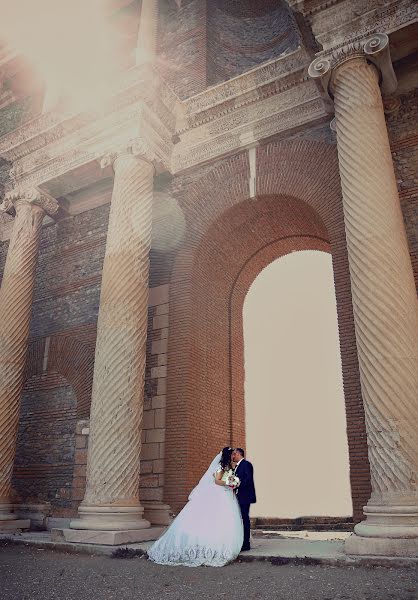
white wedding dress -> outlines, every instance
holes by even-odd
[[[239,506],[236,497],[231,488],[214,484],[214,473],[219,469],[221,453],[212,462],[209,468],[198,484],[191,493],[188,502],[169,527],[148,551],[148,557],[153,561],[159,564],[173,566],[180,565],[193,567],[202,565],[220,567],[234,560],[240,552],[243,542],[243,525]]]

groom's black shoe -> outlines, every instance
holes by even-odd
[[[246,546],[242,546],[241,550],[240,551],[240,552],[249,551],[251,549],[250,546],[250,545]]]

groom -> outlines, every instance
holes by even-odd
[[[240,484],[237,490],[237,499],[240,507],[244,529],[244,539],[241,551],[245,551],[250,550],[250,520],[249,515],[250,505],[256,502],[256,496],[253,475],[253,467],[251,463],[244,458],[244,450],[241,448],[235,448],[232,453],[231,458],[234,463],[236,463],[234,473],[240,480]]]

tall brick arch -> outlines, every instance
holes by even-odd
[[[84,325],[83,327],[54,334],[45,338],[36,338],[29,342],[24,378],[25,382],[35,375],[40,375],[45,372],[61,374],[73,388],[77,399],[77,418],[88,418],[90,411],[91,391],[93,374],[96,331],[96,325]]]
[[[73,516],[74,506],[72,486],[74,464],[76,421],[89,416],[94,360],[96,325],[87,324],[80,328],[57,333],[44,338],[33,339],[29,342],[24,377],[25,382],[22,392],[21,409],[13,483],[15,491],[21,500],[33,502],[50,500],[54,516]]]
[[[170,334],[169,338],[165,492],[167,501],[175,510],[182,506],[208,461],[225,444],[245,443],[243,379],[243,349],[242,308],[246,293],[259,272],[273,260],[292,251],[312,249],[331,252],[335,284],[349,447],[351,486],[355,519],[359,519],[370,494],[370,482],[365,425],[359,378],[337,156],[333,146],[304,139],[271,143],[257,149],[257,199],[249,199],[249,162],[245,152],[220,163],[194,182],[181,188],[178,197],[187,219],[187,235],[177,255],[172,275],[170,293]]]

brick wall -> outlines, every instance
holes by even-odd
[[[208,80],[208,85],[216,84],[241,74],[265,62],[296,49],[299,43],[299,36],[292,12],[285,1],[269,0],[212,0],[209,4],[207,28],[208,32],[207,66]]]
[[[167,0],[159,3],[160,9],[158,39],[158,57],[157,66],[163,77],[180,98],[186,98],[204,90],[207,85],[206,68],[207,36],[207,0],[182,0],[181,4],[172,0]]]
[[[73,389],[61,374],[50,372],[30,378],[26,383],[22,395],[20,420],[17,441],[16,457],[12,484],[17,501],[25,503],[50,502],[54,507],[56,516],[66,516],[71,513],[71,493],[75,447],[76,399]]]
[[[89,424],[89,419],[84,419],[77,421],[75,428],[75,446],[74,465],[72,485],[71,489],[72,511],[72,516],[76,516],[78,506],[84,497],[86,484],[86,477],[87,455],[88,446]]]
[[[158,44],[158,68],[166,81],[181,98],[186,98],[202,91],[208,86],[216,84],[236,76],[284,53],[294,50],[299,45],[300,34],[292,12],[284,0],[183,0],[179,2],[172,0],[164,0],[160,5]]]
[[[147,360],[145,382],[145,388],[144,411],[142,427],[142,435],[140,493],[140,499],[148,506],[153,502],[162,501],[164,493],[166,408],[167,355],[169,328],[169,285],[162,285],[150,289],[148,334],[147,345]]]
[[[99,305],[101,274],[106,240],[109,206],[106,205],[44,227],[42,233],[36,279],[30,334],[32,338],[47,335],[88,324],[96,324]]]

